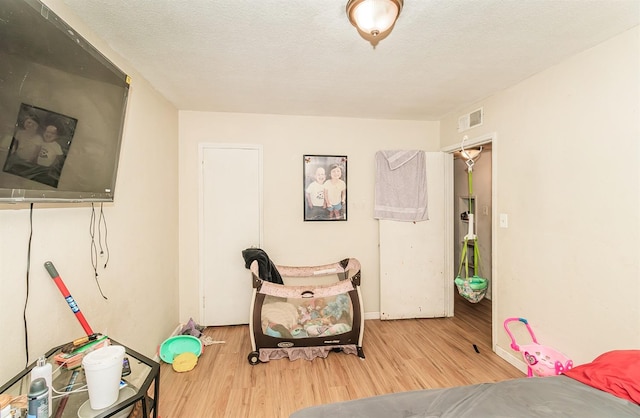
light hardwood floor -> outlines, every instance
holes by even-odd
[[[169,364],[162,364],[161,373],[159,415],[163,418],[204,418],[208,417],[251,418],[286,418],[294,411],[309,406],[404,391],[491,382],[525,376],[521,372],[491,351],[491,301],[485,300],[473,305],[456,295],[455,318],[410,319],[390,321],[370,320],[365,321],[363,348],[366,359],[342,353],[330,353],[326,359],[318,358],[312,361],[282,359],[251,366],[247,359],[251,346],[248,326],[208,327],[204,334],[226,343],[207,346],[199,359],[198,365],[190,372],[176,373]]]

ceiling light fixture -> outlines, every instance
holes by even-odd
[[[375,47],[379,41],[387,37],[390,33],[403,7],[403,0],[349,0],[346,7],[347,14],[350,21],[358,30],[361,36]]]

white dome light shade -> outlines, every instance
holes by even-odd
[[[351,22],[355,26],[361,31],[372,36],[376,36],[389,30],[394,24],[402,8],[402,0],[350,0],[347,5],[347,13]]]

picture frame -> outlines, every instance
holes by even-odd
[[[347,197],[348,193],[347,180],[347,156],[341,155],[303,155],[303,215],[304,221],[347,221]]]
[[[53,187],[57,188],[61,173],[74,136],[78,120],[72,117],[28,104],[22,103],[19,110],[15,127],[8,150],[8,155],[4,163],[2,171]]]

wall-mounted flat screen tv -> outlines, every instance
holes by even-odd
[[[38,0],[0,0],[0,202],[96,202],[113,201],[129,86],[129,77],[106,58],[73,29]]]

